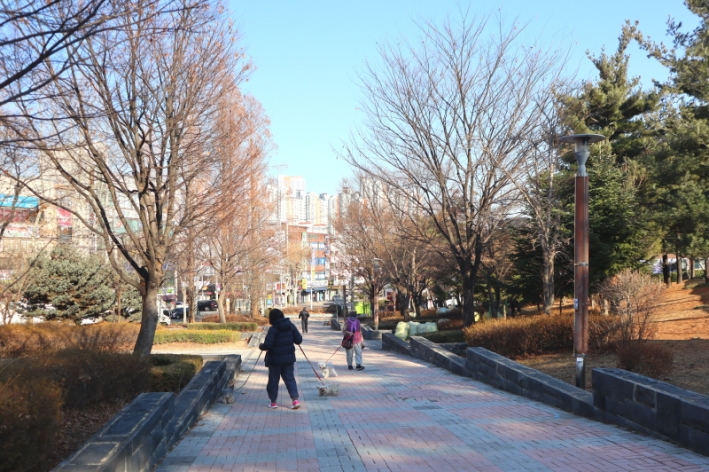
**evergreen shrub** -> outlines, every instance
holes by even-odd
[[[228,330],[250,332],[258,330],[258,324],[254,322],[250,322],[246,323],[242,322],[236,322],[223,324],[221,323],[215,323],[204,322],[200,323],[196,323],[185,325],[188,329],[197,330]]]
[[[268,319],[262,316],[258,316],[253,318],[247,315],[225,315],[227,323],[245,322],[246,323],[257,323],[258,326],[268,325]],[[203,323],[220,323],[220,319],[219,314],[215,314],[209,315],[202,316],[201,321]]]
[[[238,342],[241,338],[241,331],[225,330],[226,329],[218,330],[182,329],[162,329],[155,332],[154,344],[179,343],[187,343],[208,344],[227,343]]]
[[[202,356],[186,355],[160,354],[154,354],[150,356],[150,362],[152,366],[150,370],[150,391],[159,392],[172,392],[179,393],[201,368],[203,364]]]
[[[423,334],[421,336],[435,343],[454,343],[465,342],[464,332],[460,329],[454,329],[452,330],[446,330]]]

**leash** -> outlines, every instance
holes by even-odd
[[[298,345],[306,360],[313,370],[316,376],[323,386],[327,386],[323,381],[320,376],[315,369],[302,348],[302,346],[300,344]]]
[[[332,354],[325,362],[326,363],[330,361],[339,350],[342,346],[341,345],[337,347],[337,348]]]

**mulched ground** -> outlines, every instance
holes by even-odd
[[[63,412],[63,421],[60,435],[55,447],[51,448],[49,460],[53,468],[77,450],[87,440],[102,427],[126,405],[123,403],[109,403],[85,408],[81,410],[70,410]]]
[[[709,396],[709,286],[703,286],[702,281],[693,280],[682,285],[674,284],[666,290],[659,304],[661,308],[656,319],[657,334],[653,343],[661,344],[671,349],[674,353],[672,372],[661,380]],[[571,384],[575,384],[575,359],[571,353],[534,356],[517,360],[517,361],[560,379]],[[587,376],[586,383],[587,389],[591,390],[591,369],[601,367],[616,367],[616,358],[614,354],[595,355],[591,353],[587,358]]]

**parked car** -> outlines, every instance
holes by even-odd
[[[189,307],[177,307],[170,312],[170,318],[175,319],[184,319],[184,315],[185,311],[188,315],[189,313]]]
[[[198,311],[216,311],[218,308],[217,302],[214,300],[201,300],[203,301],[198,301]]]

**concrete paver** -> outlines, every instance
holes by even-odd
[[[244,352],[244,370],[237,379],[234,405],[215,404],[157,468],[157,472],[242,471],[454,471],[709,471],[709,458],[668,443],[573,415],[537,402],[500,391],[481,383],[454,375],[431,364],[381,349],[381,342],[368,341],[364,354],[365,371],[347,371],[344,349],[337,352],[332,360],[340,376],[324,380],[339,384],[339,396],[320,397],[316,388],[319,382],[302,353],[297,349],[296,375],[302,403],[300,410],[289,410],[290,400],[284,385],[280,385],[277,410],[269,409],[266,391],[267,371],[262,358],[256,363],[258,351]],[[334,353],[342,337],[319,322],[309,325],[309,333],[304,335],[303,349],[314,367]]]

